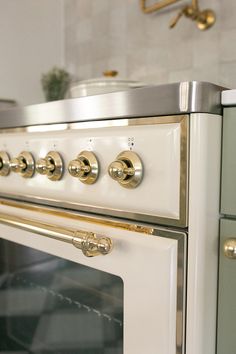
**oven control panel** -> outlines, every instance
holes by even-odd
[[[61,206],[102,213],[108,210],[113,211],[113,215],[135,217],[145,221],[157,221],[170,224],[170,220],[177,224],[181,218],[181,213],[186,212],[181,209],[185,201],[187,182],[187,116],[168,117],[131,120],[131,124],[127,124],[127,120],[118,120],[113,123],[100,122],[97,127],[95,123],[77,123],[69,128],[56,126],[49,131],[39,131],[48,128],[36,127],[19,132],[13,130],[5,131],[0,137],[0,195],[44,203],[49,201]]]

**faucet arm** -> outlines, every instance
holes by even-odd
[[[156,11],[158,11],[168,6],[176,3],[181,0],[165,0],[157,1],[159,2],[152,5],[147,6],[146,4],[146,0],[140,0],[140,4],[141,8],[142,11],[147,14],[152,13]]]
[[[199,11],[199,7],[198,0],[192,0],[192,7],[195,11]]]
[[[200,11],[199,4],[198,0],[191,0],[190,4],[183,7],[178,13],[176,17],[172,20],[170,24],[170,28],[174,28],[183,15],[192,20],[196,22],[197,27],[201,30],[205,30],[213,26],[216,20],[216,16],[213,10],[208,9]],[[141,10],[146,14],[152,13],[168,6],[176,3],[181,0],[160,0],[152,5],[147,6],[146,4],[147,0],[139,0],[140,2]]]
[[[170,23],[170,28],[173,28],[178,22],[180,18],[184,15],[188,18],[193,19],[191,20],[196,21],[197,27],[201,30],[205,30],[209,28],[214,25],[216,18],[214,11],[208,9],[200,11],[198,4],[198,0],[192,0],[192,1],[191,5],[188,5],[184,7]]]
[[[185,8],[182,9],[182,10],[178,12],[178,13],[171,21],[169,26],[170,28],[174,28],[177,24],[180,19],[184,14],[184,12]]]
[[[182,16],[184,15],[189,18],[193,19],[197,18],[198,14],[198,11],[193,8],[193,5],[188,5],[184,7],[183,7],[179,13],[177,15],[170,23],[170,28],[174,28]]]

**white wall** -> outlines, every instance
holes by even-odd
[[[0,98],[8,98],[15,99],[21,104],[28,104],[42,102],[44,101],[40,80],[42,73],[46,72],[55,65],[61,66],[64,64],[63,31],[63,11],[62,0],[0,0]]]
[[[186,0],[179,1],[175,6],[171,6],[160,12],[146,15],[140,11],[140,0],[64,0],[65,6],[65,59],[68,70],[81,79],[101,76],[103,71],[109,69],[114,69],[119,71],[121,77],[160,84],[170,82],[192,80],[211,81],[229,87],[236,87],[236,0],[199,0],[200,9],[210,8],[216,12],[217,20],[215,26],[204,32],[199,31],[194,22],[183,17],[174,29],[169,30],[169,23],[186,2]],[[159,0],[147,0],[148,5],[155,3]]]

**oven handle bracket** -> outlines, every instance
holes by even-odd
[[[111,239],[107,237],[90,232],[82,230],[69,229],[67,228],[38,221],[7,214],[0,213],[0,223],[11,226],[31,232],[53,239],[71,244],[82,251],[85,256],[90,257],[101,255],[105,255],[111,252],[113,244]]]

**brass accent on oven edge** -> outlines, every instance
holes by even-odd
[[[53,239],[71,244],[82,251],[85,256],[89,257],[93,257],[99,255],[105,255],[111,252],[112,248],[112,240],[109,238],[104,236],[98,235],[92,232],[88,232],[83,230],[70,229],[56,225],[52,225],[50,224],[13,215],[8,214],[0,213],[0,223],[22,229],[31,232]]]
[[[224,243],[224,254],[226,258],[227,256],[227,258],[236,260],[236,238],[231,238],[227,239]]]
[[[121,186],[127,188],[132,189],[137,187],[141,183],[143,175],[143,167],[142,162],[139,156],[135,152],[131,151],[122,151],[116,158],[116,160],[111,163],[108,168],[108,172],[111,178],[118,182]]]
[[[56,206],[84,211],[94,212],[100,214],[109,214],[112,216],[122,217],[128,219],[154,223],[171,226],[186,227],[188,222],[187,217],[187,205],[188,183],[188,162],[189,128],[189,114],[184,115],[178,115],[138,118],[133,118],[109,120],[104,120],[84,122],[58,124],[31,126],[19,128],[0,129],[0,134],[15,133],[21,132],[34,133],[45,132],[50,128],[50,132],[57,131],[63,132],[67,130],[92,129],[115,127],[136,126],[162,124],[173,124],[180,123],[181,134],[180,149],[180,194],[179,217],[178,219],[162,217],[148,214],[141,214],[134,212],[128,212],[111,208],[107,209],[102,207],[95,207],[91,205],[85,205],[80,203],[66,202],[59,200],[37,197],[33,197],[29,195],[22,196],[18,195],[13,196],[8,194],[1,193],[2,196],[8,198],[15,198],[26,201],[40,203],[45,203],[48,205],[53,204]]]
[[[186,317],[186,291],[187,291],[186,287],[187,269],[186,264],[187,266],[187,239],[186,234],[176,231],[176,235],[173,237],[170,236],[170,230],[160,230],[156,229],[158,230],[154,230],[154,236],[165,237],[176,239],[178,242],[178,247],[177,270],[178,268],[177,277],[177,291],[176,308],[177,312],[176,321],[176,354],[181,354],[185,353],[185,345],[186,329],[185,325]]]
[[[10,158],[7,152],[3,151],[0,151],[0,176],[7,176],[9,174],[10,170]]]
[[[0,129],[0,134],[25,133],[25,132],[30,133],[58,132],[60,132],[73,130],[92,129],[115,127],[136,126],[143,125],[166,124],[177,123],[181,122],[184,117],[188,117],[190,114],[182,114],[180,115],[154,116],[143,117],[133,118],[119,118],[111,120],[104,119],[106,120],[87,121],[67,123],[60,123],[36,125],[30,126],[11,128],[4,128]]]
[[[98,177],[99,172],[99,168],[98,161],[95,154],[93,152],[89,151],[82,151],[77,157],[75,160],[70,161],[69,165],[68,166],[68,170],[71,176],[76,177],[83,183],[86,184],[94,184],[96,181]]]
[[[0,198],[0,205],[3,205],[21,209],[21,210],[37,212],[39,213],[52,215],[54,216],[61,217],[69,219],[78,220],[85,222],[102,225],[106,226],[125,230],[129,231],[136,232],[148,235],[153,235],[154,230],[152,227],[144,226],[133,224],[126,223],[118,221],[105,220],[101,217],[96,216],[88,216],[82,215],[77,212],[68,211],[64,211],[51,207],[47,207],[40,205],[36,205],[29,203],[10,200]]]
[[[47,157],[39,159],[36,163],[36,170],[39,174],[48,176],[47,177],[47,178],[53,181],[57,181],[61,179],[63,172],[63,161],[59,153],[55,151],[51,151],[45,156]]]
[[[33,175],[35,171],[35,166],[34,159],[31,153],[27,151],[22,151],[18,156],[17,158],[12,158],[10,161],[10,168],[12,172],[19,173],[22,177],[27,178],[31,178]]]

